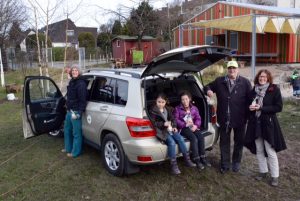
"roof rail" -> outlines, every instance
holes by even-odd
[[[113,73],[117,75],[119,75],[123,74],[128,75],[134,78],[141,78],[141,75],[138,73],[128,71],[124,70],[116,69],[98,68],[90,68],[92,69],[88,69],[83,72],[93,72],[91,71],[98,72],[109,72]]]

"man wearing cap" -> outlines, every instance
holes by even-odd
[[[67,112],[64,125],[64,148],[61,152],[66,152],[68,157],[77,157],[81,154],[82,144],[82,122],[81,120],[82,114],[85,110],[86,106],[87,91],[87,87],[85,81],[81,78],[79,69],[76,67],[72,67],[69,72],[71,79],[67,88],[67,96],[66,94],[67,100],[66,104],[67,106]]]
[[[232,171],[237,172],[240,170],[240,164],[242,156],[243,143],[243,139],[245,134],[245,128],[249,103],[247,102],[251,89],[251,83],[247,78],[243,77],[238,74],[238,63],[235,61],[229,61],[227,64],[227,75],[218,77],[213,81],[206,86],[205,85],[205,90],[208,96],[212,97],[215,92],[217,99],[217,120],[220,126],[220,148],[221,154],[220,167],[220,171],[222,174],[230,170],[230,166],[232,169]],[[230,158],[230,136],[232,129],[234,132],[234,147],[232,157],[232,165]]]

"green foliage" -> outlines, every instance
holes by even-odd
[[[112,35],[117,36],[117,35],[121,35],[122,33],[122,25],[120,21],[119,20],[115,20],[112,30]]]
[[[27,48],[31,49],[35,49],[37,48],[36,35],[37,34],[32,34],[34,35],[30,35],[26,38],[26,42]],[[41,48],[45,47],[45,34],[41,33],[38,34],[39,39],[39,43]],[[48,47],[52,47],[52,43],[49,37],[48,38],[47,42],[48,46]]]
[[[80,33],[78,37],[79,45],[79,47],[85,47],[86,49],[91,48],[95,48],[95,39],[93,35],[91,34],[93,33],[87,32],[82,32],[84,33]]]
[[[53,49],[52,47],[53,59],[55,61],[63,61],[64,59],[64,48],[62,47],[54,47]]]
[[[103,32],[99,33],[99,34],[97,38],[97,46],[101,48],[103,51],[104,52],[110,52],[112,51],[111,42],[111,34],[106,32]]]
[[[130,33],[132,35],[136,35],[140,38],[145,35],[149,35],[155,37],[156,37],[159,24],[158,16],[155,13],[152,6],[150,5],[148,1],[143,1],[139,6],[137,9],[133,9],[131,12],[130,17],[127,23],[129,27]]]

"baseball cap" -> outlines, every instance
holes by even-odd
[[[238,68],[238,63],[236,61],[232,60],[231,62],[230,60],[227,64],[227,69],[229,67],[233,67]]]

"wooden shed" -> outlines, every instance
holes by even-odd
[[[133,59],[133,53],[135,50],[139,50],[138,47],[138,38],[137,36],[133,36],[119,35],[112,39],[112,43],[113,57],[116,61],[122,61],[127,65],[132,65],[134,64]],[[145,64],[149,63],[152,59],[161,53],[160,48],[159,41],[156,39],[150,36],[143,36],[140,47],[143,54],[143,59],[142,63]]]
[[[198,45],[211,44],[233,48],[233,56],[240,60],[251,60],[254,54],[257,62],[266,63],[296,63],[300,62],[300,9],[294,8],[287,8],[257,5],[253,4],[219,1],[207,9],[173,29],[174,39],[174,46],[177,47],[188,45]],[[253,43],[254,47],[252,52]]]

